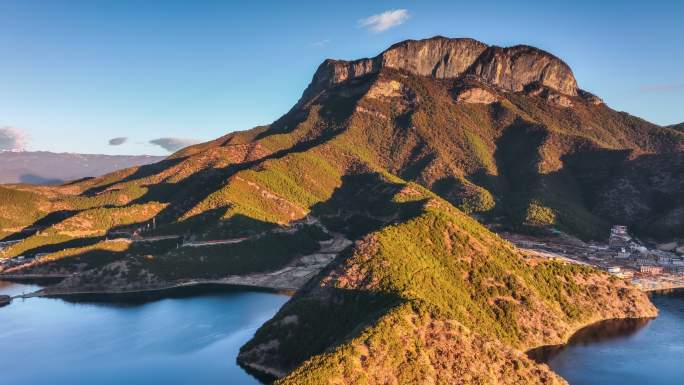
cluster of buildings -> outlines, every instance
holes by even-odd
[[[24,263],[25,258],[23,255],[21,259],[19,259],[17,257],[11,258],[1,258],[4,253],[4,250],[14,244],[18,243],[20,241],[2,241],[0,244],[0,272],[1,272],[11,267],[19,265]]]
[[[21,241],[22,240],[14,240],[12,241],[0,241],[0,252],[1,254],[4,250],[12,245],[17,243]]]
[[[681,246],[676,242],[648,246],[630,235],[627,226],[617,225],[612,227],[608,244],[591,242],[586,243],[563,234],[547,238],[539,238],[514,234],[504,234],[504,238],[514,243],[519,247],[535,253],[546,258],[560,259],[572,263],[586,264],[600,268],[617,277],[629,280],[645,290],[657,290],[684,287],[684,244]]]
[[[630,279],[636,285],[648,290],[666,289],[676,287],[684,287],[684,246],[679,247],[677,242],[656,245],[650,248],[635,240],[630,236],[626,226],[615,225],[611,230],[608,248],[612,253],[612,257],[603,262],[611,264],[606,268],[608,272],[621,278]]]
[[[624,266],[630,266],[637,272],[648,275],[656,275],[664,273],[680,274],[684,274],[684,248],[678,248],[676,242],[666,244],[658,245],[654,248],[648,248],[632,238],[629,234],[626,226],[615,225],[611,230],[611,234],[609,240],[609,249],[614,252],[613,260]]]
[[[40,260],[40,258],[44,257],[47,253],[38,253],[34,255],[23,255],[15,256],[11,258],[0,258],[0,272],[1,272],[13,267]],[[4,241],[0,242],[0,254],[6,249],[12,245],[22,241],[20,240],[16,240],[12,241]]]
[[[38,253],[34,255],[26,255],[28,256],[21,255],[10,258],[0,259],[0,272],[10,269],[10,268],[26,264],[27,263],[39,261],[43,257],[49,253]]]

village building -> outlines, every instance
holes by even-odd
[[[628,232],[627,226],[619,225],[614,225],[611,230],[609,241],[609,246],[611,249],[622,250],[622,249],[630,246],[632,239]]]
[[[662,274],[663,270],[663,267],[658,266],[646,265],[641,265],[639,268],[641,273],[643,274],[647,274],[654,275]]]
[[[636,261],[636,265],[654,265],[655,263],[655,261],[653,259],[649,258],[638,258]]]
[[[623,225],[614,225],[611,230],[611,235],[615,235],[624,236],[628,235],[628,227]]]
[[[614,275],[616,276],[616,277],[624,279],[632,279],[634,276],[634,272],[632,271],[622,271]]]
[[[667,271],[673,274],[684,274],[684,265],[670,265],[669,267],[668,265]]]
[[[14,244],[15,244],[21,241],[22,240],[15,240],[11,241],[4,241],[0,242],[0,252]]]
[[[631,253],[625,248],[621,248],[616,255],[615,258],[621,259],[625,259],[630,257],[631,255]]]
[[[673,260],[673,258],[666,256],[658,256],[657,259],[657,263],[660,265],[667,265],[672,264]]]

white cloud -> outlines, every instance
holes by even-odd
[[[117,137],[113,138],[108,141],[109,145],[116,146],[124,144],[128,139],[127,137]]]
[[[323,40],[316,41],[312,43],[311,44],[312,47],[322,48],[327,46],[330,44],[331,40],[327,39],[323,39]]]
[[[410,16],[406,9],[395,9],[386,11],[379,14],[376,14],[358,21],[358,25],[375,33],[379,33],[391,28],[399,25],[405,22]]]
[[[165,137],[167,138],[160,138],[148,141],[150,143],[159,146],[170,152],[174,152],[182,148],[195,144],[199,143],[201,141],[194,139]]]
[[[27,138],[26,134],[22,131],[14,127],[8,126],[0,127],[0,150],[22,150],[26,144]]]

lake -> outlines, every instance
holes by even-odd
[[[146,385],[160,383],[167,385],[196,385],[209,384],[252,385],[261,383],[237,365],[235,360],[240,347],[251,337],[259,326],[272,317],[289,298],[284,295],[260,292],[225,291],[195,294],[191,296],[168,298],[144,302],[138,300],[122,302],[68,302],[60,299],[36,298],[14,300],[10,305],[0,308],[0,383],[16,385],[80,385],[109,384]],[[14,295],[37,290],[37,286],[0,282],[0,294]]]
[[[545,362],[572,385],[679,385],[684,384],[684,292],[679,291],[671,294],[653,294],[652,300],[659,310],[659,316],[653,320],[614,320],[601,322],[586,328],[577,333],[566,346],[543,349],[532,354],[538,360]]]
[[[140,298],[102,302],[69,302],[61,299],[35,298],[14,301],[11,305],[0,308],[0,383],[18,385],[90,385],[207,384],[255,385],[260,383],[237,365],[235,361],[239,348],[249,339],[260,325],[271,317],[288,300],[288,296],[270,293],[237,291],[213,288],[160,299]],[[580,330],[565,347],[551,347],[538,352],[537,358],[546,362],[572,385],[676,385],[684,384],[684,292],[652,296],[653,301],[660,310],[660,316],[654,320],[607,321]],[[0,294],[14,295],[33,291],[39,287],[0,281]]]

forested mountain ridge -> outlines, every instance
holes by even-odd
[[[552,227],[586,238],[604,238],[611,223],[623,223],[648,236],[682,233],[683,133],[610,109],[599,98],[579,88],[570,68],[555,56],[529,46],[492,47],[470,39],[435,38],[397,43],[375,58],[353,61],[325,60],[296,105],[276,122],[186,148],[155,164],[121,170],[101,177],[49,188],[21,185],[0,187],[0,236],[14,242],[1,251],[5,257],[42,254],[40,259],[10,271],[15,274],[64,274],[70,277],[53,290],[115,291],[160,288],[201,280],[217,281],[283,270],[324,254],[333,259],[320,273],[310,279],[240,353],[241,364],[284,377],[282,384],[407,383],[430,381],[434,383],[563,383],[559,377],[523,356],[525,348],[563,342],[577,327],[606,318],[649,317],[657,312],[644,294],[596,270],[526,257],[470,216],[517,231],[545,231]],[[329,253],[330,240],[352,245]]]

